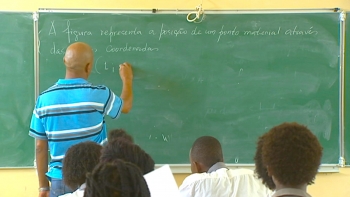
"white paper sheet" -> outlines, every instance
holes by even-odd
[[[179,192],[178,187],[170,168],[169,165],[165,165],[145,175],[144,176],[151,194],[151,197],[179,197]]]

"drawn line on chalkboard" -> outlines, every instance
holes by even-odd
[[[40,40],[37,41],[38,49],[38,53],[41,54],[40,49]],[[40,33],[40,32],[39,31],[39,33]]]
[[[161,90],[166,91],[167,89],[166,88],[154,87],[145,87],[146,90]]]
[[[167,138],[162,134],[163,140],[167,142],[168,142]]]
[[[240,68],[239,73],[239,75],[240,77],[243,71],[243,68]]]
[[[95,71],[99,74],[101,74],[98,70],[97,66],[98,64],[99,59],[103,56],[101,56],[97,58],[95,62]]]

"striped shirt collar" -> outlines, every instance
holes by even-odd
[[[56,84],[58,85],[62,85],[77,84],[86,84],[90,83],[86,80],[82,78],[74,78],[70,79],[59,79]]]

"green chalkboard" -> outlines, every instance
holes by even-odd
[[[253,163],[256,139],[273,126],[286,121],[296,121],[307,125],[318,137],[325,149],[322,164],[337,164],[339,157],[339,107],[340,89],[339,80],[340,30],[339,13],[231,14],[207,14],[201,23],[190,23],[186,21],[186,14],[104,13],[69,13],[41,12],[39,19],[40,59],[40,90],[44,90],[64,76],[64,66],[62,60],[65,49],[71,42],[80,41],[89,43],[95,51],[95,67],[90,80],[93,84],[106,84],[118,95],[121,91],[121,83],[118,73],[118,64],[127,61],[134,65],[134,105],[130,114],[121,116],[118,120],[106,119],[108,129],[123,127],[132,134],[140,145],[151,154],[157,163],[183,164],[188,162],[188,152],[194,140],[201,135],[211,135],[216,137],[222,142],[226,162],[240,164]]]
[[[33,20],[32,13],[0,12],[0,57],[1,61],[0,84],[1,93],[0,116],[0,167],[18,167],[33,166],[34,156],[34,139],[28,136],[29,126],[31,116],[35,101],[34,100],[34,40]]]
[[[345,90],[344,89],[345,103],[345,112],[344,116],[345,128],[345,155],[346,165],[350,165],[350,123],[349,119],[350,115],[350,104],[347,104],[346,102],[350,96],[350,92],[349,94],[350,88],[350,38],[350,20],[346,19],[346,25],[345,33],[346,31],[345,40],[345,80],[344,84]],[[348,11],[347,15],[349,15],[350,14]]]

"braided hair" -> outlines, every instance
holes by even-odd
[[[86,178],[86,173],[91,172],[94,168],[99,162],[99,160],[101,153],[102,146],[96,143],[91,141],[83,142],[72,146],[67,150],[63,163],[63,167],[62,171],[64,179],[64,183],[69,187],[74,190],[84,183]]]
[[[95,168],[92,173],[87,175],[85,192],[84,193],[84,197],[150,197],[150,192],[148,188],[147,184],[139,168],[132,163],[117,159],[111,163],[106,163],[102,162],[98,164]]]
[[[121,159],[125,161],[130,162],[134,164],[140,168],[143,174],[145,174],[154,170],[155,163],[154,161],[149,154],[148,154],[137,145],[129,142],[123,139],[116,139],[107,143],[107,145],[102,149],[101,156],[101,162],[112,162],[117,159]]]
[[[111,141],[117,139],[122,138],[129,142],[134,143],[133,137],[127,133],[124,129],[113,129],[108,132],[108,140]]]

